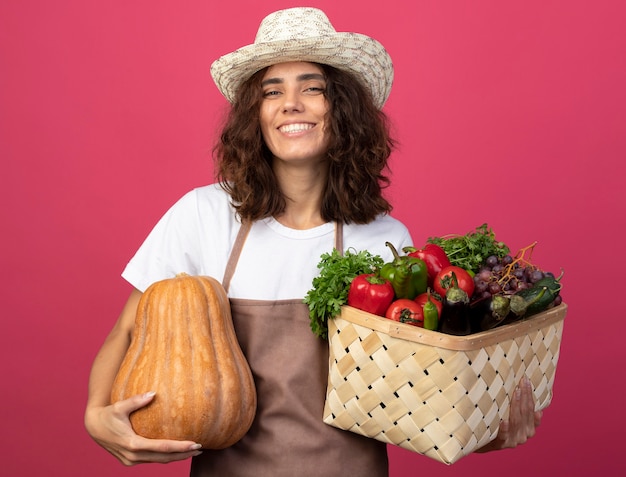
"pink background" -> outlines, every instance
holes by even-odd
[[[616,475],[624,471],[624,312],[621,275],[625,266],[623,236],[625,211],[623,162],[626,151],[626,77],[623,1],[499,1],[319,0],[304,3],[324,8],[338,30],[354,30],[375,36],[388,48],[396,67],[396,82],[386,109],[393,120],[400,147],[393,158],[394,183],[389,192],[395,205],[395,215],[409,226],[418,245],[431,235],[465,233],[486,221],[515,250],[537,240],[533,261],[547,270],[565,270],[564,295],[569,307],[553,399],[537,436],[518,450],[468,457],[449,467],[396,448],[391,449],[391,476],[566,475]],[[89,438],[82,425],[89,367],[131,289],[118,275],[128,259],[166,208],[188,189],[213,181],[209,150],[225,102],[212,83],[208,68],[214,58],[252,41],[260,19],[272,10],[299,4],[293,1],[44,0],[1,1],[0,6],[0,157],[2,324],[0,339],[2,387],[0,413],[3,476],[33,476],[32,465],[51,476],[146,476],[185,475],[188,463],[124,468]]]

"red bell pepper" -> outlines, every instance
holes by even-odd
[[[356,276],[352,281],[348,293],[347,304],[358,309],[381,316],[385,316],[385,312],[394,299],[394,290],[390,281],[381,277],[374,273],[364,274]]]
[[[428,278],[428,285],[432,288],[436,276],[442,269],[451,265],[450,261],[442,247],[432,243],[428,243],[420,249],[417,249],[413,247],[405,247],[403,251],[412,257],[416,257],[421,259],[426,263]]]

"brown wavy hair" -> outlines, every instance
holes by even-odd
[[[326,78],[325,96],[329,104],[327,132],[330,136],[327,154],[329,163],[328,180],[322,199],[321,212],[323,220],[362,224],[369,223],[379,214],[391,212],[392,206],[383,196],[382,191],[390,183],[386,174],[388,159],[395,144],[390,135],[387,116],[375,106],[367,89],[351,74],[326,65],[319,65],[324,71]],[[265,69],[254,75],[240,87],[228,115],[219,140],[214,149],[217,166],[217,178],[221,185],[231,196],[233,205],[243,219],[253,220],[280,215],[284,210],[286,202],[272,169],[272,156],[262,137],[259,117],[262,97],[261,82]]]

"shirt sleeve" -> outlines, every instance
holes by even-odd
[[[151,284],[157,281],[173,277],[182,272],[194,275],[200,272],[198,268],[202,261],[202,250],[199,243],[199,224],[197,219],[198,211],[196,195],[191,192],[185,195],[170,208],[157,223],[123,271],[122,277],[136,288],[143,292]]]

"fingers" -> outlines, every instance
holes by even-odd
[[[543,414],[542,411],[534,411],[535,404],[532,384],[528,378],[524,377],[513,391],[510,399],[509,414],[508,419],[501,422],[499,426],[496,438],[491,442],[483,447],[477,452],[487,452],[498,449],[513,448],[526,442],[529,438],[535,436],[536,428],[540,425]]]
[[[541,413],[537,416],[534,410],[535,402],[531,382],[525,375],[515,389],[511,404],[509,420],[510,420],[511,434],[509,438],[511,447],[525,443],[527,439],[535,435],[536,422],[541,420]]]
[[[138,409],[147,405],[153,400],[156,393],[152,391],[142,394],[133,396],[124,400],[116,402],[113,406],[115,407],[116,411],[122,414],[130,415],[130,414]]]
[[[181,441],[159,440],[146,439],[139,436],[135,436],[118,444],[102,443],[103,446],[121,462],[127,466],[132,466],[143,463],[164,463],[182,460],[197,456],[202,453],[201,446],[202,445],[188,441]]]
[[[532,437],[534,434],[534,399],[531,381],[525,376],[520,384],[521,390],[521,416],[522,420],[521,425],[525,428],[527,437]]]
[[[98,433],[92,436],[106,449],[125,465],[130,466],[148,462],[163,463],[181,460],[196,456],[201,453],[201,445],[191,441],[181,441],[162,439],[150,439],[137,435],[132,428],[129,417],[131,413],[149,404],[154,398],[155,392],[147,392],[115,403],[100,410],[100,419],[101,423],[98,427]]]
[[[508,420],[501,422],[498,433],[498,437],[501,444],[501,448],[512,448],[525,443],[529,438],[535,435],[535,423],[540,421],[542,415],[534,412],[534,398],[532,390],[532,385],[526,376],[525,376],[514,390],[511,397]]]
[[[137,435],[136,438],[132,439],[126,448],[119,449],[119,459],[126,465],[130,466],[143,463],[164,463],[187,459],[202,454],[201,445],[190,441],[161,440],[157,439],[146,439]]]
[[[158,454],[173,454],[190,452],[194,452],[201,449],[201,444],[190,441],[184,441],[161,439],[149,439],[138,436],[137,437],[136,443],[130,445],[138,450]]]

